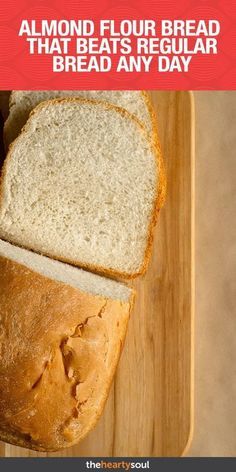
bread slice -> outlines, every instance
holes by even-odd
[[[2,238],[49,256],[93,271],[125,278],[132,278],[145,272],[150,254],[152,236],[157,213],[162,203],[163,193],[163,171],[158,150],[148,137],[145,130],[137,120],[125,110],[105,103],[83,99],[62,99],[44,102],[36,108],[21,134],[13,144],[4,165],[1,191],[0,214],[0,234]]]
[[[80,441],[95,425],[102,412],[121,352],[134,295],[131,289],[122,284],[72,267],[0,241],[0,412],[0,440],[20,446],[42,451],[52,451],[70,446]]]
[[[152,116],[153,112],[151,106],[148,94],[144,91],[89,91],[55,91],[49,90],[51,91],[13,91],[10,98],[10,113],[5,123],[4,130],[4,139],[6,148],[8,148],[9,144],[17,137],[25,124],[32,110],[40,103],[44,101],[57,98],[74,97],[103,100],[126,109],[131,113],[135,115],[146,128],[149,134],[152,132]]]

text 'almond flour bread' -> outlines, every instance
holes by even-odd
[[[154,226],[158,210],[162,206],[164,184],[163,171],[159,150],[147,135],[145,130],[136,119],[125,110],[101,102],[78,99],[64,99],[44,102],[35,109],[22,132],[12,145],[5,162],[1,185],[0,236],[5,239],[57,259],[95,271],[129,279],[145,272],[149,258]]]
[[[125,335],[134,295],[132,290],[120,283],[97,276],[0,241],[0,426],[0,440],[20,446],[43,451],[58,450],[72,445],[80,441],[94,426],[102,412],[119,358]]]
[[[151,135],[153,125],[152,114],[152,110],[149,98],[147,92],[143,91],[74,91],[51,91],[13,91],[11,94],[9,104],[10,112],[4,126],[4,137],[6,148],[8,148],[9,144],[17,137],[29,117],[30,113],[37,105],[43,101],[57,98],[76,97],[91,99],[103,100],[115,105],[123,108],[135,115],[146,128]]]

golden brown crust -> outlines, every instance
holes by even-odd
[[[0,349],[1,353],[0,364],[0,439],[20,446],[42,451],[52,451],[68,447],[82,440],[95,425],[102,412],[120,355],[126,332],[128,320],[134,299],[133,292],[128,302],[123,302],[89,294],[59,282],[47,278],[23,266],[0,256]]]
[[[7,151],[12,141],[12,138],[8,139],[8,133],[11,137],[11,126],[12,118],[10,112],[12,107],[13,108],[15,104],[15,95],[19,92],[14,90],[10,92],[9,101],[9,115],[4,124],[3,135],[3,136],[5,151]],[[96,99],[90,98],[92,99],[87,99],[75,95],[74,99],[75,98],[78,98],[84,100],[100,101],[104,103],[111,103],[107,100],[103,99],[102,100]],[[44,100],[35,107],[35,108],[39,105],[46,101],[55,100],[60,100],[74,98],[72,97],[59,97],[52,99]],[[140,124],[143,126],[142,122],[138,119],[136,115],[132,115],[139,120]],[[146,93],[141,91],[140,91],[141,96],[142,95]],[[119,108],[123,108],[118,106],[114,104],[114,106],[116,106]],[[35,110],[30,110],[32,111],[29,114],[30,117],[31,113]],[[17,138],[15,136],[15,138],[13,140]]]
[[[151,255],[153,243],[154,231],[160,211],[164,204],[166,197],[166,175],[163,157],[160,144],[158,130],[157,121],[157,117],[153,106],[151,100],[150,95],[145,91],[141,91],[146,105],[149,112],[150,118],[152,125],[152,131],[151,138],[153,145],[155,149],[155,153],[157,162],[158,174],[158,185],[155,204],[149,229],[149,236],[148,238],[143,267],[143,269],[140,275],[145,274],[147,270]]]
[[[159,139],[158,126],[158,121],[156,113],[152,104],[151,98],[148,92],[144,91],[142,93],[147,107],[149,112],[150,118],[152,125],[152,129],[154,145],[157,150],[157,155],[159,175],[158,196],[157,206],[158,210],[161,209],[165,202],[166,196],[166,188],[167,184],[166,179],[166,174],[163,156]]]
[[[152,136],[149,136],[145,127],[136,116],[124,109],[115,105],[109,103],[102,100],[95,100],[77,97],[63,98],[58,98],[42,102],[30,113],[30,118],[22,130],[20,135],[10,144],[9,149],[2,171],[2,183],[4,182],[4,178],[7,171],[7,166],[10,159],[12,151],[17,144],[19,138],[27,131],[30,120],[39,110],[54,103],[85,103],[102,106],[103,108],[116,111],[123,116],[135,122],[150,144],[155,154],[158,172],[158,186],[156,192],[156,198],[153,204],[153,210],[147,237],[147,243],[143,263],[139,270],[133,273],[122,272],[116,270],[82,262],[50,254],[45,251],[43,254],[45,255],[82,268],[107,276],[114,278],[133,279],[140,275],[144,275],[147,269],[151,254],[153,235],[158,213],[164,202],[166,190],[166,183],[164,165],[159,143],[157,129],[155,113],[149,97],[147,93],[143,92],[144,100],[149,111],[153,129]],[[3,198],[3,190],[1,184],[0,193],[0,205]],[[20,244],[19,241],[11,241],[14,243]],[[29,248],[25,245],[24,247]]]

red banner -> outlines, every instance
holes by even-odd
[[[141,1],[113,0],[54,0],[50,1],[14,0],[6,0],[0,4],[0,89],[7,89],[168,89],[183,90],[236,89],[236,0],[178,0]]]

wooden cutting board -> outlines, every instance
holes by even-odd
[[[166,164],[168,184],[167,202],[161,213],[156,231],[152,260],[147,275],[133,284],[137,290],[136,306],[132,314],[125,346],[105,410],[97,426],[79,446],[48,456],[180,456],[184,454],[189,445],[193,426],[193,273],[194,269],[193,252],[194,180],[194,121],[193,98],[190,92],[151,92],[152,98],[158,114],[160,139]],[[10,457],[19,456],[46,456],[39,453],[1,443],[0,455]]]

